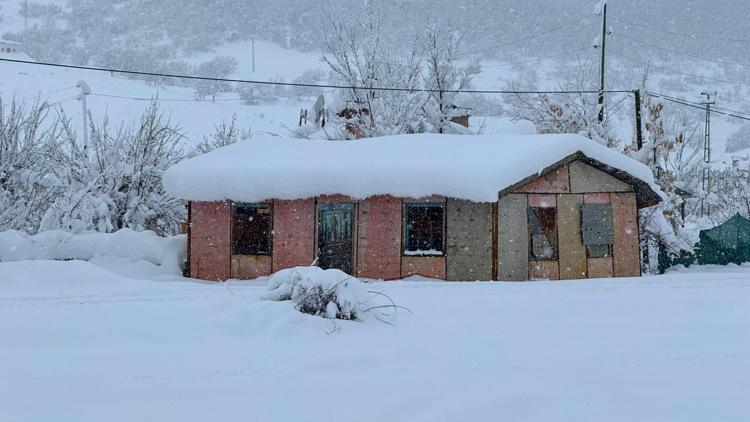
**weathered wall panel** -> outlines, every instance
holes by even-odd
[[[231,255],[231,278],[241,280],[249,280],[264,276],[270,275],[272,272],[272,256],[241,255]]]
[[[629,192],[633,191],[631,186],[599,170],[579,161],[576,161],[569,164],[570,182],[571,193],[604,192]]]
[[[486,203],[475,203],[463,200],[448,199],[446,208],[447,214],[447,237],[446,241],[447,263],[447,279],[456,281],[467,280],[490,280],[492,277],[493,205]]]
[[[401,259],[402,263],[401,270],[401,277],[408,277],[414,275],[420,275],[426,277],[445,280],[446,276],[445,272],[446,262],[445,256],[434,257],[403,256]]]
[[[588,273],[589,278],[609,278],[613,277],[613,262],[612,257],[608,257],[604,258],[588,258]]]
[[[530,207],[549,208],[553,208],[557,207],[557,195],[553,194],[528,194],[528,206]]]
[[[613,257],[614,276],[619,277],[633,277],[640,276],[640,263],[639,242],[636,200],[634,193],[612,193],[611,198],[614,214],[614,234]]]
[[[216,281],[231,279],[230,259],[231,235],[230,231],[231,219],[231,208],[229,203],[225,201],[209,202],[193,201],[191,205],[190,252],[190,263],[191,277],[205,280]]]
[[[528,278],[531,280],[560,280],[560,275],[558,261],[529,261],[529,271]]]
[[[315,199],[309,199],[288,201],[284,200],[274,200],[273,265],[272,269],[274,272],[286,268],[309,265],[314,261],[315,247]]]
[[[516,193],[570,193],[569,178],[569,172],[567,164],[556,169],[541,177],[537,178],[523,186],[515,190]]]
[[[401,269],[402,203],[401,199],[390,196],[377,196],[359,202],[357,262],[358,264],[357,277],[388,280],[397,279],[401,276]]]
[[[526,280],[528,276],[528,258],[529,250],[528,237],[527,196],[523,194],[509,194],[502,197],[498,202],[498,260],[497,271],[499,280],[518,281]]]
[[[584,194],[584,203],[589,204],[606,204],[610,203],[610,194],[606,192],[602,193],[588,193]]]
[[[582,242],[581,233],[581,207],[584,201],[583,195],[577,194],[571,194],[567,195],[559,195],[558,200],[558,235],[560,248],[559,249],[559,264],[560,280],[587,278],[587,256],[586,249]]]

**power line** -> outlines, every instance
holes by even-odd
[[[715,63],[727,65],[732,65],[746,67],[750,67],[750,64],[719,60],[710,59],[703,57],[668,48],[663,47],[654,45],[621,33],[615,33],[616,36],[622,37],[645,46],[651,48],[661,50],[688,57],[695,59],[702,60]]]
[[[271,100],[284,98],[304,97],[308,95],[301,94],[281,95],[277,96],[265,97],[230,98],[205,99],[189,98],[161,98],[157,96],[153,97],[139,97],[118,95],[110,94],[92,93],[91,96],[121,99],[126,99],[138,101],[176,102],[230,102],[241,101],[264,100]],[[330,93],[334,90],[328,90],[321,92],[325,93]]]
[[[722,79],[708,76],[695,74],[687,72],[680,71],[673,68],[666,67],[630,57],[626,55],[616,52],[610,52],[610,54],[614,54],[615,56],[623,58],[627,60],[647,66],[653,66],[659,69],[667,71],[671,73],[694,77],[719,82],[738,85],[746,86],[750,86],[750,83],[741,82]]]
[[[559,26],[551,28],[549,30],[537,33],[511,41],[499,44],[489,47],[457,54],[459,56],[475,54],[513,45],[525,41],[536,38],[540,36],[545,35],[570,27],[596,15],[591,14],[579,18],[575,20]]]
[[[652,30],[658,32],[681,36],[689,38],[699,38],[715,40],[721,41],[725,41],[745,43],[750,43],[750,39],[737,39],[726,37],[719,37],[710,35],[702,34],[692,34],[673,31],[663,29],[643,24],[635,23],[624,20],[617,18],[612,19],[616,21],[628,25],[634,26]]]
[[[65,64],[46,62],[38,62],[23,60],[0,58],[1,62],[6,62],[63,68],[133,75],[180,79],[251,84],[273,86],[302,87],[336,89],[345,89],[371,91],[420,92],[429,92],[487,94],[590,94],[601,92],[597,90],[588,91],[578,90],[521,91],[503,90],[450,90],[428,89],[419,89],[388,87],[368,87],[344,85],[297,83],[291,82],[282,82],[236,79],[174,74],[139,71]],[[632,92],[631,90],[606,90],[610,93],[619,93]]]
[[[654,98],[661,98],[668,101],[697,109],[705,111],[705,105],[693,102],[692,101],[679,98],[657,93],[651,92],[646,92],[646,96],[647,95]],[[711,112],[739,119],[744,120],[750,121],[750,115],[741,115],[742,112],[726,111],[719,109],[715,107],[711,107]]]
[[[68,87],[67,87],[52,91],[44,93],[41,93],[41,92],[36,95],[27,97],[21,99],[21,101],[26,101],[32,99],[40,99],[41,97],[45,97],[76,88],[75,86],[70,86]]]

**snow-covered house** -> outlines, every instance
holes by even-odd
[[[417,275],[449,280],[513,280],[640,276],[638,209],[658,204],[660,196],[649,169],[636,161],[578,135],[480,136],[436,135],[406,135],[353,141],[335,141],[261,138],[225,147],[178,164],[165,173],[164,184],[171,195],[189,200],[189,272],[192,277],[209,280],[246,279],[266,275],[284,268],[314,264],[327,268],[338,268],[359,277],[390,280]]]

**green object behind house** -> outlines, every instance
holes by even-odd
[[[723,265],[731,263],[740,264],[744,262],[750,262],[750,220],[743,217],[738,213],[723,224],[708,230],[702,230],[699,235],[700,241],[696,248],[696,254],[698,263],[704,265],[708,264]]]

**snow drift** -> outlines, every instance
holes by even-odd
[[[329,194],[342,194],[358,199],[387,194],[400,197],[422,197],[437,195],[480,202],[493,202],[497,200],[498,192],[578,152],[590,158],[620,170],[651,186],[655,193],[659,190],[648,167],[620,153],[578,135],[531,135],[479,136],[416,134],[347,141],[308,140],[258,137],[246,142],[225,147],[180,163],[170,168],[163,176],[164,185],[169,195],[190,200],[232,200],[254,202],[270,199],[300,199]]]
[[[179,274],[186,255],[186,236],[161,237],[150,231],[137,232],[129,229],[123,229],[113,233],[98,233],[76,234],[55,230],[43,232],[32,236],[18,231],[10,231],[0,232],[0,262],[31,260],[81,260],[88,261],[103,256],[124,258],[130,261],[146,261],[162,267],[166,272]]]

